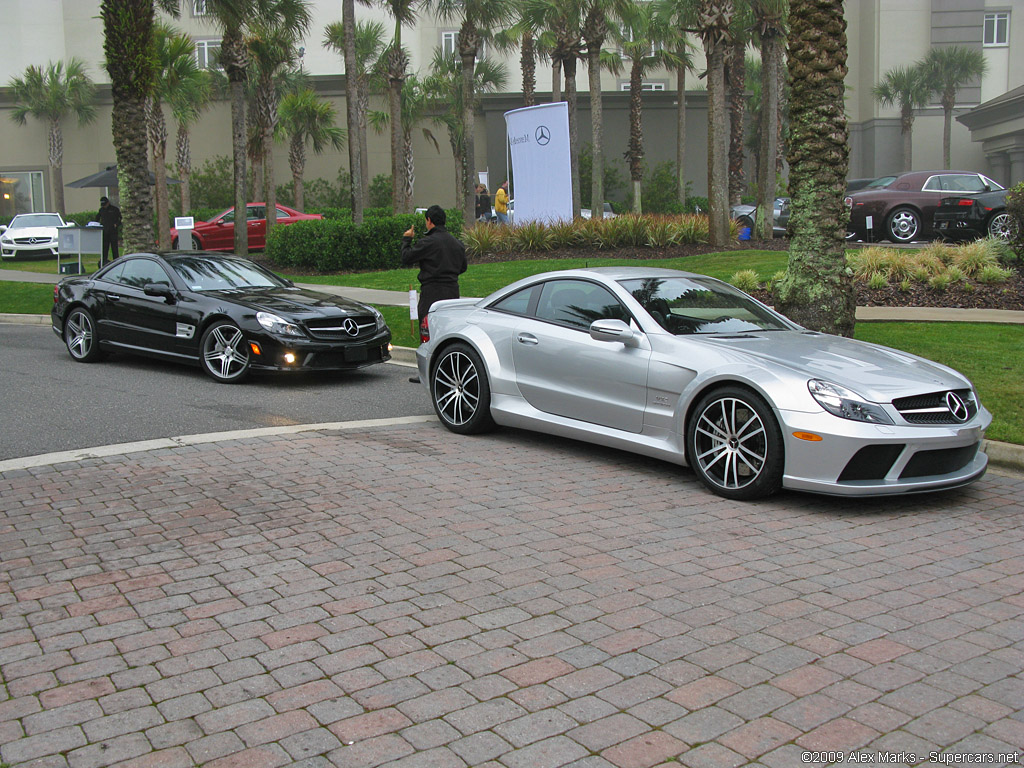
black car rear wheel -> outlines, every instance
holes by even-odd
[[[488,431],[495,425],[490,413],[490,389],[484,365],[476,352],[466,344],[458,343],[444,350],[431,367],[430,380],[431,397],[435,411],[444,426],[451,431],[461,434],[472,434]]]
[[[992,216],[989,220],[987,227],[988,234],[992,237],[1007,241],[1013,238],[1016,232],[1016,227],[1011,214],[1005,211],[1001,211]]]
[[[203,335],[201,343],[201,360],[204,371],[215,380],[222,383],[237,383],[246,377],[250,367],[250,359],[247,343],[241,330],[231,322],[216,322]]]
[[[688,461],[702,482],[714,493],[730,499],[743,500],[763,498],[776,492],[781,486],[784,464],[784,448],[780,430],[770,407],[761,397],[750,391],[737,387],[724,387],[709,392],[698,403],[687,426],[687,449]]]
[[[890,215],[887,226],[887,233],[890,240],[895,243],[910,243],[919,236],[921,228],[921,220],[917,212],[912,209],[904,207],[896,210]]]
[[[64,322],[63,338],[69,353],[74,360],[85,363],[90,363],[99,360],[102,356],[99,346],[94,318],[88,310],[82,307],[77,307],[70,312]]]

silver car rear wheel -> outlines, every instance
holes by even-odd
[[[713,391],[703,397],[692,414],[687,431],[687,451],[690,464],[707,487],[717,494],[732,499],[752,499],[766,497],[780,489],[783,469],[783,446],[780,431],[770,408],[764,400],[752,392],[736,387],[728,387]]]
[[[477,353],[468,345],[459,343],[446,348],[432,365],[430,380],[431,397],[435,411],[443,425],[451,431],[462,434],[472,434],[486,431],[495,427],[490,412],[490,390],[485,369]]]

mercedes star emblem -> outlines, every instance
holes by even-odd
[[[951,391],[946,394],[945,400],[950,412],[956,421],[961,422],[966,422],[970,416],[969,410],[963,399],[954,392]]]
[[[355,320],[351,318],[347,318],[342,322],[342,327],[350,336],[354,336],[358,335],[359,331],[358,325]]]
[[[535,136],[537,143],[542,146],[547,145],[551,139],[550,131],[547,126],[541,125],[536,128]]]

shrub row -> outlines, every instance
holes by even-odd
[[[280,268],[295,267],[329,273],[392,269],[400,267],[400,248],[402,235],[412,225],[418,237],[425,234],[425,218],[419,214],[402,214],[377,217],[365,216],[363,225],[357,226],[350,219],[336,218],[300,222],[275,228],[267,237],[265,256]],[[453,209],[447,211],[447,228],[456,238],[461,236],[461,212]]]

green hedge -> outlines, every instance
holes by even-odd
[[[272,230],[267,239],[265,254],[278,268],[296,267],[328,273],[400,268],[400,246],[403,233],[412,225],[418,237],[426,233],[425,220],[421,214],[402,214],[391,216],[366,216],[362,225],[357,227],[350,219],[329,218],[313,221],[302,221]],[[447,229],[456,237],[461,237],[461,212],[449,209]]]

